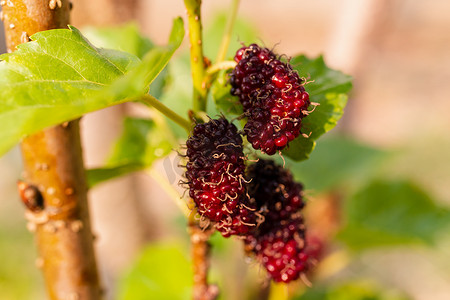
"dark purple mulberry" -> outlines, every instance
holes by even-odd
[[[263,264],[272,278],[278,282],[288,282],[296,279],[307,269],[309,256],[305,250],[305,228],[300,210],[305,206],[302,197],[302,185],[294,181],[292,176],[288,171],[268,160],[260,160],[248,167],[247,176],[251,181],[248,185],[248,192],[255,201],[256,206],[265,220],[247,236],[244,241],[248,252],[255,255],[258,260]]]
[[[187,141],[187,154],[188,158],[186,176],[188,181],[190,197],[194,200],[199,213],[215,223],[216,228],[225,236],[246,234],[256,223],[255,209],[247,195],[244,176],[245,168],[242,139],[235,126],[223,118],[217,120],[213,119],[206,123],[196,125],[192,134]]]
[[[309,256],[305,250],[305,228],[301,216],[297,214],[290,219],[289,221],[285,220],[279,223],[274,223],[268,228],[264,232],[260,232],[259,235],[249,236],[245,239],[246,250],[256,256],[257,260],[262,263],[273,280],[277,282],[289,282],[298,279],[301,273],[307,270],[309,263]]]
[[[304,207],[304,202],[302,196],[303,187],[300,183],[295,182],[290,172],[282,167],[275,164],[273,161],[260,159],[259,161],[249,166],[247,170],[247,178],[251,180],[247,187],[251,198],[254,198],[258,209],[262,211],[269,224],[290,218],[291,215],[296,213]]]
[[[307,116],[307,109],[310,104],[309,96],[304,87],[304,82],[290,64],[282,62],[273,52],[266,48],[260,48],[256,43],[238,50],[234,58],[237,64],[230,77],[231,87],[231,94],[238,96],[248,117],[244,130],[248,140],[255,149],[259,149],[266,154],[272,155],[286,147],[288,143],[300,135],[302,117]]]

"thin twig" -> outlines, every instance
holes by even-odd
[[[220,45],[218,54],[216,59],[216,63],[220,63],[221,62],[225,59],[228,49],[233,29],[237,14],[240,2],[240,0],[233,0],[233,2],[230,10],[228,11],[230,12],[228,16],[226,25],[222,40]]]
[[[206,74],[209,76],[211,76],[221,70],[226,70],[235,68],[237,64],[235,61],[222,61],[212,65],[206,69]]]
[[[191,123],[186,119],[182,117],[178,114],[176,113],[150,94],[146,94],[144,95],[135,101],[141,102],[154,108],[182,127],[188,132],[190,132],[191,128]]]

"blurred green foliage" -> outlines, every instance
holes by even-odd
[[[303,183],[307,189],[317,192],[322,192],[347,185],[354,185],[369,180],[379,169],[379,165],[390,157],[390,153],[364,144],[353,139],[342,135],[332,135],[323,138],[319,142],[308,160],[301,162],[295,162],[286,157],[286,164],[293,174],[295,179]],[[278,159],[279,163],[282,160]]]
[[[187,248],[181,244],[166,242],[168,243],[153,244],[144,249],[138,259],[124,276],[118,288],[119,289],[117,299],[120,300],[146,300],[150,299],[185,300],[191,299],[192,268],[188,258],[188,254],[182,251]]]
[[[387,181],[377,180],[369,183],[346,201],[344,209],[344,213],[346,224],[339,234],[339,239],[343,241],[350,247],[356,250],[368,249],[381,246],[398,246],[421,243],[432,243],[439,233],[447,229],[450,222],[449,210],[436,204],[426,192],[410,181]]]
[[[11,205],[1,206],[0,213],[0,256],[3,260],[0,264],[0,299],[5,300],[44,300],[44,283],[41,274],[34,264],[37,257],[36,250],[33,241],[33,235],[26,230],[25,221],[23,218],[23,209],[18,205],[14,207]],[[15,199],[19,205],[19,199]],[[12,218],[22,218],[18,220]]]
[[[175,146],[175,138],[171,136],[172,132],[168,130],[164,120],[156,118],[156,121],[148,119],[127,117],[124,121],[122,134],[117,141],[113,148],[111,156],[104,167],[93,169],[87,171],[88,182],[90,187],[107,180],[132,172],[144,169],[150,167],[154,161],[169,154]]]

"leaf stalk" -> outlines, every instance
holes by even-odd
[[[172,110],[150,94],[146,94],[136,100],[137,101],[154,108],[176,123],[182,127],[189,133],[191,129],[191,123],[186,119],[181,116]]]

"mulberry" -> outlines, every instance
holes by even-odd
[[[247,177],[251,180],[248,186],[248,191],[251,197],[255,199],[257,207],[262,210],[265,217],[269,224],[290,218],[291,215],[296,213],[304,207],[304,202],[302,196],[303,187],[300,183],[295,182],[290,172],[280,166],[276,165],[273,161],[261,159],[259,161],[249,166],[247,170]]]
[[[305,249],[305,228],[300,210],[305,206],[302,197],[303,185],[294,181],[291,173],[269,160],[260,160],[248,167],[247,176],[251,181],[248,185],[248,192],[254,201],[257,208],[265,219],[264,222],[247,235],[244,241],[247,252],[254,255],[263,264],[275,282],[288,282],[297,279],[301,273],[307,270],[309,262],[309,255]]]
[[[242,139],[235,126],[223,118],[215,120],[213,119],[206,123],[196,125],[186,144],[188,158],[186,176],[189,186],[189,195],[195,202],[198,212],[203,216],[214,222],[217,229],[225,236],[245,234],[255,225],[256,221],[255,209],[247,195],[244,176],[245,168]]]
[[[268,155],[272,155],[286,147],[288,143],[300,135],[302,118],[307,115],[307,109],[310,104],[309,96],[304,87],[305,83],[293,69],[291,65],[280,60],[273,52],[266,48],[262,48],[255,44],[238,49],[234,59],[238,63],[230,75],[231,91],[232,95],[238,96],[248,117],[244,130],[248,140],[255,149],[259,149]]]
[[[259,235],[249,236],[245,239],[246,250],[254,254],[258,260],[262,263],[273,280],[277,282],[289,282],[298,279],[301,273],[307,270],[309,262],[309,256],[305,249],[305,229],[301,216],[297,215],[290,220],[281,222],[277,224],[272,224],[271,228],[266,228],[266,231],[260,232]]]

